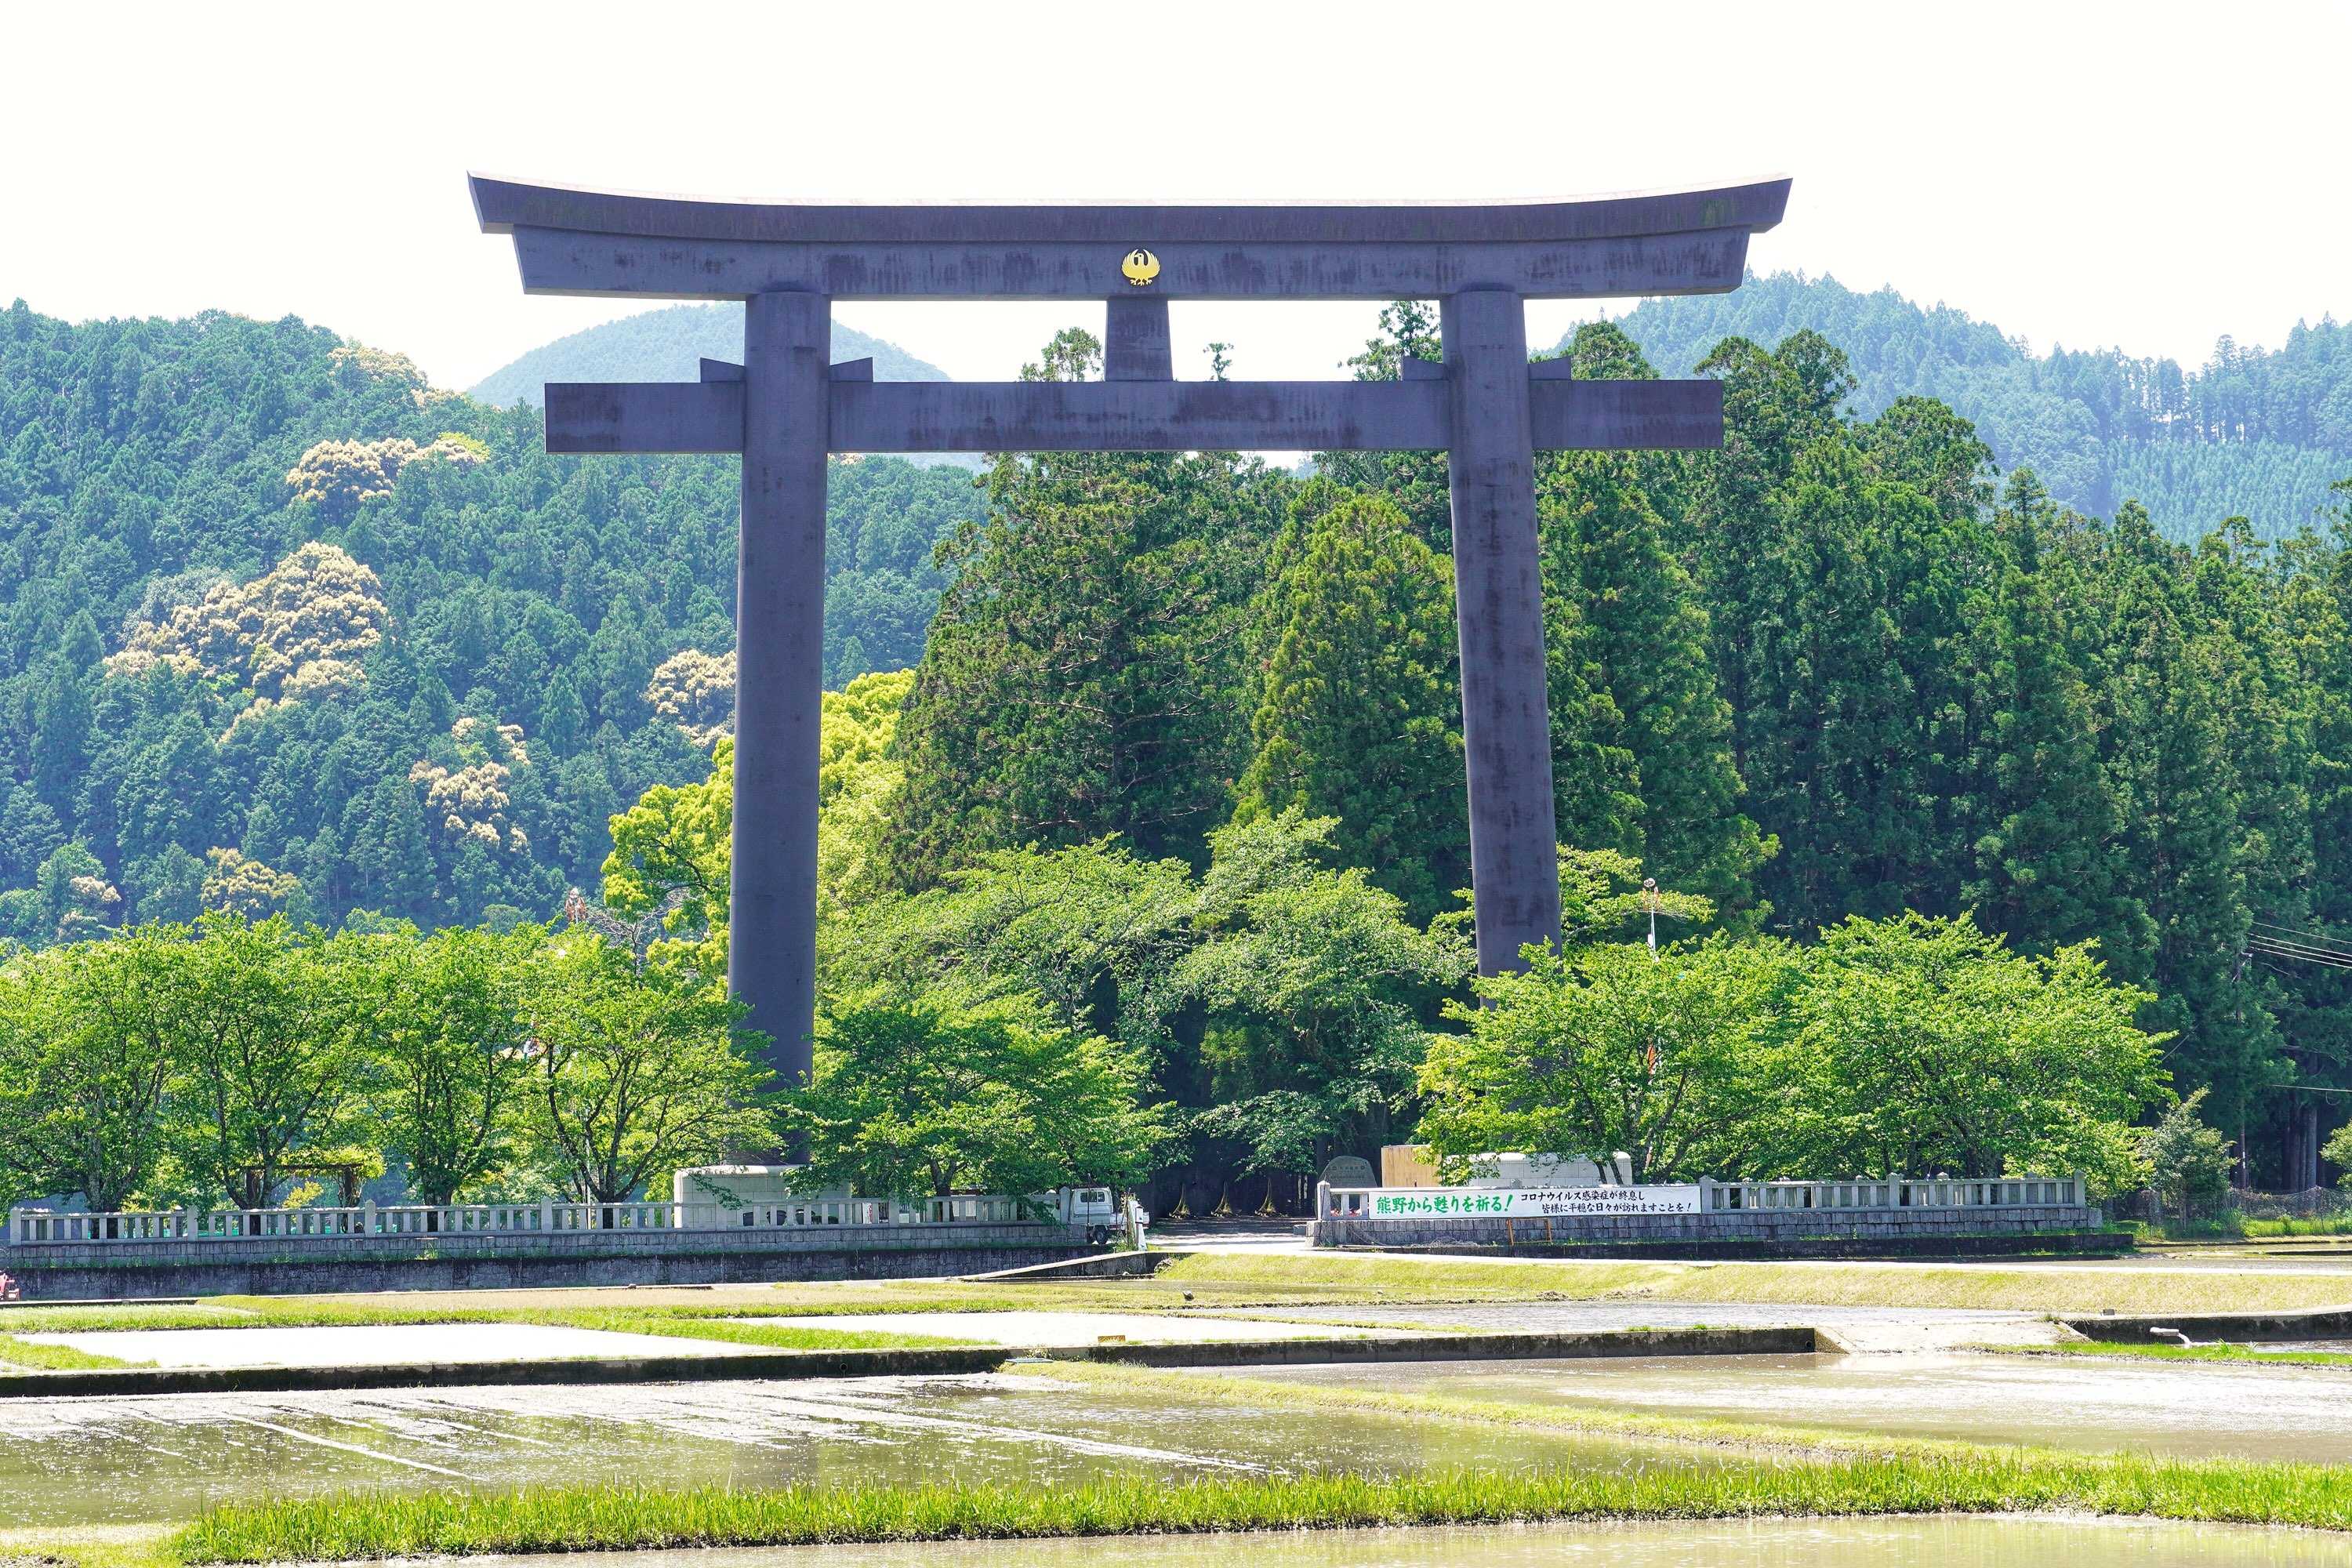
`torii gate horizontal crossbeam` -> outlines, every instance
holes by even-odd
[[[517,227],[513,239],[526,294],[558,296],[622,294],[657,300],[732,300],[767,291],[804,290],[848,300],[1100,300],[1117,284],[1116,254],[1098,245],[961,246],[801,245],[732,240],[688,241]],[[1743,228],[1550,243],[1356,246],[1150,244],[1160,268],[1149,289],[1160,298],[1223,300],[1434,298],[1475,288],[1508,288],[1529,299],[1622,298],[1730,291],[1743,278],[1749,233]]]
[[[1129,287],[1117,264],[1130,247],[1149,247],[1157,274],[1138,288],[1171,299],[1430,299],[1475,288],[1508,288],[1527,298],[1580,298],[1725,291],[1739,285],[1750,234],[1779,223],[1790,191],[1787,179],[1699,190],[1572,200],[1476,204],[893,205],[736,202],[589,191],[475,175],[470,184],[482,229],[512,237],[527,292],[556,294],[616,292],[651,298],[727,299],[781,289],[811,290],[835,299],[1100,299]]]
[[[840,453],[1135,450],[1435,450],[1453,446],[1449,387],[1440,379],[1387,383],[1278,382],[880,383],[835,380],[829,386],[828,449]],[[549,384],[546,388],[547,450],[558,453],[734,453],[743,450],[744,384],[739,380],[693,384]],[[1537,449],[1700,448],[1721,445],[1721,385],[1714,381],[1580,381],[1538,376],[1529,381],[1530,418]]]

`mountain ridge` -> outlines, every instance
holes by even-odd
[[[502,409],[540,403],[539,389],[547,381],[691,381],[697,379],[700,357],[740,362],[742,356],[742,307],[738,304],[678,304],[621,318],[557,338],[522,354],[467,389],[467,395]],[[836,323],[833,326],[832,351],[835,361],[873,357],[877,379],[909,381],[949,380],[944,372],[898,346]]]
[[[1722,339],[1738,335],[1769,347],[1799,330],[1817,331],[1845,353],[1853,374],[1853,407],[1869,417],[1902,396],[1937,397],[1976,426],[2003,470],[2029,466],[2057,500],[2090,515],[2109,516],[2126,500],[2140,500],[2168,536],[2191,539],[2231,516],[2247,516],[2263,539],[2291,535],[2330,502],[2330,485],[2352,473],[2352,331],[2330,318],[2299,323],[2278,350],[2247,349],[2225,335],[2206,364],[2190,371],[2168,357],[2136,357],[2114,348],[2033,354],[2021,341],[1949,304],[1924,307],[1889,285],[1865,294],[1826,276],[1779,272],[1753,275],[1733,294],[1647,300],[1614,320],[1663,375],[1689,375]]]

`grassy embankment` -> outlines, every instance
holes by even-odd
[[[1638,1520],[2045,1510],[2352,1530],[2352,1470],[2336,1467],[2161,1461],[2136,1457],[2067,1457],[1990,1449],[1968,1455],[1897,1454],[1699,1470],[1560,1469],[1532,1473],[1437,1472],[1388,1479],[1347,1475],[886,1489],[838,1487],[661,1492],[606,1489],[355,1497],[215,1510],[169,1541],[163,1551],[184,1564],[313,1562],[432,1554],[1038,1537],[1589,1520]]]
[[[1175,1289],[1213,1283],[1226,1296],[1255,1291],[1273,1300],[1310,1286],[1325,1300],[1373,1302],[1651,1300],[1701,1303],[1994,1309],[2051,1313],[2273,1310],[2352,1305],[2352,1276],[2275,1270],[2166,1269],[2160,1266],[2072,1264],[1958,1265],[1852,1262],[1580,1263],[1458,1261],[1387,1257],[1201,1254],[1172,1264],[1149,1283]]]
[[[753,1316],[1052,1310],[1178,1312],[1215,1309],[1577,1301],[2000,1309],[2052,1313],[2274,1310],[2352,1306],[2352,1276],[2275,1269],[2189,1270],[2138,1266],[1842,1263],[1495,1262],[1394,1257],[1193,1254],[1143,1279],[1009,1284],[920,1281],[723,1287],[706,1292],[527,1292],[414,1297],[212,1298],[190,1305],[0,1309],[0,1331],[514,1321],[732,1340],[786,1348],[953,1342],[881,1334],[826,1336],[826,1331],[724,1322]]]

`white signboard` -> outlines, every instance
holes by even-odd
[[[1365,1190],[1362,1213],[1346,1216],[1379,1219],[1580,1217],[1700,1214],[1701,1192],[1696,1184],[1633,1186],[1584,1186],[1501,1189],[1421,1187]]]

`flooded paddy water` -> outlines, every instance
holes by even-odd
[[[845,1482],[898,1485],[1005,1480],[1062,1481],[1122,1474],[1161,1476],[1336,1471],[1389,1476],[1438,1466],[1513,1470],[1572,1465],[1614,1468],[1722,1463],[1716,1456],[1675,1447],[1388,1415],[1249,1406],[1170,1392],[1105,1388],[1020,1371],[974,1375],[604,1386],[443,1387],[383,1391],[0,1401],[0,1528],[188,1519],[210,1504],[390,1489],[423,1490],[610,1483],[662,1487]]]
[[[1813,1426],[1863,1433],[2046,1445],[2083,1450],[2130,1450],[2188,1458],[2228,1456],[2272,1460],[2352,1463],[2352,1369],[2224,1363],[1958,1353],[1917,1355],[1805,1355],[1671,1357],[1219,1369],[1231,1374],[1313,1384]]]

